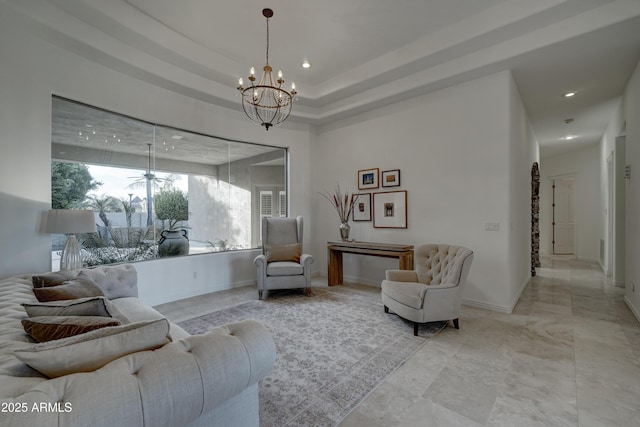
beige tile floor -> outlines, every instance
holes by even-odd
[[[463,306],[459,331],[450,326],[432,339],[365,399],[342,423],[340,427],[425,426],[576,426],[583,427],[640,426],[640,325],[623,301],[624,289],[612,287],[597,264],[565,258],[545,258],[538,274],[526,289],[511,315]],[[228,290],[155,307],[171,319],[178,322],[213,310],[257,298],[255,287]],[[357,286],[371,292],[380,292],[376,288]],[[326,281],[318,280],[313,286],[326,286]]]

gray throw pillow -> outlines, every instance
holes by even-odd
[[[104,294],[98,285],[88,278],[75,278],[75,279],[67,281],[60,285],[38,288],[34,288],[34,293],[39,302],[44,302],[75,299],[87,297],[104,296]]]
[[[118,313],[110,302],[104,297],[100,296],[75,299],[37,303],[23,303],[22,305],[29,317],[46,316],[92,316],[117,317],[113,315]]]
[[[75,271],[65,270],[61,270],[57,272],[48,273],[40,275],[35,275],[32,277],[32,281],[34,288],[37,288],[60,285],[66,281],[73,279],[78,275]]]

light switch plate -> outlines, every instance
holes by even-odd
[[[486,223],[485,226],[485,231],[499,231],[500,229],[500,223]]]

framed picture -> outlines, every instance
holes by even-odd
[[[407,228],[407,190],[400,191],[382,192],[373,194],[373,224],[375,228]]]
[[[353,221],[372,221],[371,204],[371,193],[360,193],[354,208],[353,213]]]
[[[369,189],[374,189],[379,187],[379,171],[378,167],[373,169],[361,170],[358,171],[358,190]]]
[[[382,171],[381,175],[381,179],[382,187],[391,187],[400,186],[400,172],[399,168],[394,170]]]

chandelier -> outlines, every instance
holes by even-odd
[[[267,25],[266,64],[263,68],[263,75],[256,85],[255,68],[251,66],[249,78],[250,86],[244,87],[242,78],[239,79],[237,89],[241,92],[242,104],[245,113],[250,119],[264,127],[268,131],[270,127],[278,124],[286,120],[291,112],[293,100],[297,93],[295,89],[295,85],[292,81],[290,92],[282,88],[284,81],[282,71],[278,71],[278,79],[274,81],[272,74],[272,69],[269,63],[269,20],[273,15],[273,10],[266,8],[261,12],[266,19]]]

